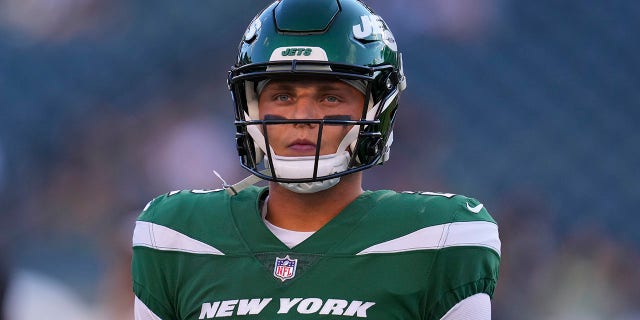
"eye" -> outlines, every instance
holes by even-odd
[[[340,99],[338,97],[334,96],[326,96],[325,99],[327,102],[334,103],[340,102]]]
[[[285,94],[279,94],[274,97],[274,100],[284,102],[289,101],[290,99],[289,95]]]

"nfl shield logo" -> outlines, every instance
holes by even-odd
[[[286,280],[291,279],[295,276],[297,264],[298,259],[291,259],[288,255],[283,258],[276,257],[274,270],[273,275],[277,278],[284,282]]]

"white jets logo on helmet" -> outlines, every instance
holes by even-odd
[[[381,17],[374,15],[369,16],[365,15],[361,17],[361,23],[353,26],[353,34],[356,39],[364,39],[372,35],[378,35],[382,36],[383,41],[392,51],[397,51],[397,45],[394,37],[390,30],[387,29],[385,24]]]

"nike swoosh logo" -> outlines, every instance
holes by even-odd
[[[468,202],[466,204],[466,208],[470,211],[477,214],[478,213],[482,210],[483,206],[483,204],[479,204],[473,207],[470,206]]]

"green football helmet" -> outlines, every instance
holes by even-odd
[[[335,185],[341,176],[372,167],[387,161],[393,137],[392,132],[400,92],[407,86],[402,67],[402,59],[393,36],[386,23],[367,6],[357,0],[279,0],[269,5],[253,19],[242,38],[236,63],[229,72],[228,83],[235,105],[237,150],[243,167],[259,178],[278,182],[296,192],[316,192]],[[361,119],[259,119],[258,104],[259,85],[267,80],[285,77],[321,77],[342,80],[357,87],[366,97]],[[334,154],[306,157],[280,157],[274,153],[265,137],[270,125],[313,123],[319,126],[318,143],[322,138],[322,127],[326,125],[353,126]]]

